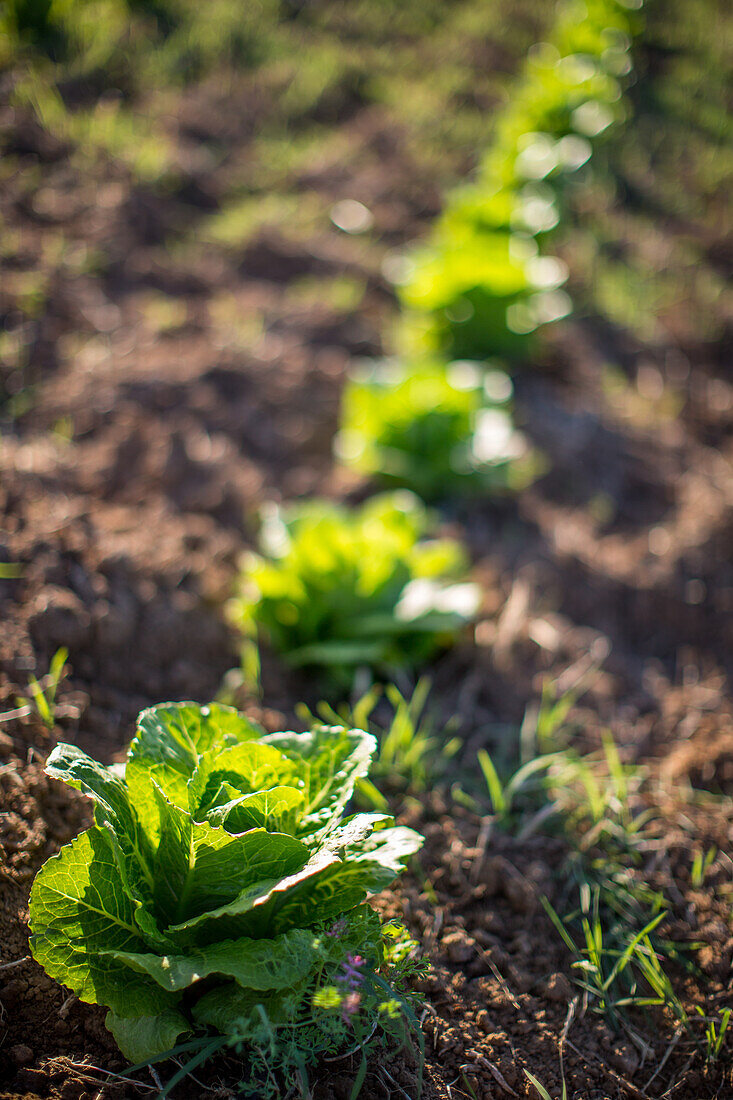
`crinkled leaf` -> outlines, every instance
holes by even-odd
[[[255,1010],[257,1005],[261,1005],[273,1026],[280,1026],[293,1019],[300,1005],[302,995],[307,987],[307,982],[303,982],[286,992],[281,991],[265,993],[245,989],[233,982],[229,982],[212,990],[201,997],[192,1010],[193,1017],[199,1025],[212,1027],[222,1034],[237,1035],[241,1029],[241,1021],[249,1017]]]
[[[154,901],[151,881],[143,874],[138,860],[130,857],[129,852],[120,843],[116,834],[109,826],[105,826],[110,841],[112,853],[115,859],[122,888],[133,903],[135,925],[150,948],[165,950],[169,946],[169,942],[161,931],[154,915]]]
[[[406,827],[399,826],[375,831],[363,838],[359,845],[360,852],[350,851],[350,857],[357,861],[366,860],[370,865],[374,863],[379,865],[394,877],[403,870],[406,859],[420,849],[423,843],[423,838],[413,830]]]
[[[204,706],[186,702],[161,704],[143,711],[139,717],[137,735],[130,746],[126,776],[133,801],[144,806],[149,802],[154,811],[154,801],[150,797],[148,777],[152,777],[170,800],[181,806],[188,806],[187,786],[203,754],[214,748],[223,749],[261,736],[262,730],[232,708],[214,703]],[[153,813],[148,828],[155,832],[157,823]]]
[[[164,989],[174,992],[184,989],[196,981],[216,974],[232,978],[242,986],[257,990],[284,989],[305,977],[314,967],[320,956],[317,939],[312,932],[302,929],[295,929],[274,939],[259,939],[243,938],[223,941],[199,950],[193,950],[185,955],[160,955],[113,951],[112,957],[135,971],[151,977]]]
[[[324,846],[345,858],[359,855],[364,849],[365,840],[377,829],[383,829],[393,825],[394,819],[388,815],[376,813],[361,813],[348,818],[339,825],[331,830],[323,839]]]
[[[160,806],[155,794],[155,787],[164,792],[167,799],[183,808],[187,807],[187,779],[183,774],[164,764],[150,763],[140,757],[127,762],[125,777],[132,803],[135,805],[139,819],[154,849],[159,845],[161,828],[160,813]]]
[[[113,767],[107,767],[94,760],[77,747],[69,744],[59,743],[49,756],[46,765],[46,773],[53,778],[64,781],[94,799],[96,806],[96,819],[99,824],[106,824],[113,832],[125,857],[137,860],[140,872],[148,881],[152,881],[152,851],[149,839],[142,828],[135,809],[131,803],[127,784]],[[137,877],[135,868],[130,868],[130,879]]]
[[[223,825],[230,833],[240,833],[252,828],[261,827],[282,832],[294,833],[297,814],[305,802],[304,792],[289,786],[276,786],[271,789],[237,797],[209,811],[206,819],[213,825]],[[223,793],[231,798],[234,788],[225,782],[222,786]]]
[[[204,754],[200,760],[188,785],[188,803],[191,813],[198,817],[199,807],[204,812],[210,806],[212,798],[224,782],[229,782],[242,794],[249,794],[295,779],[295,770],[293,762],[272,746],[254,741],[222,750],[216,747]]]
[[[161,922],[180,923],[234,900],[243,889],[263,879],[280,879],[303,867],[309,855],[308,849],[294,837],[279,833],[269,833],[264,829],[254,829],[239,835],[232,835],[222,828],[214,828],[207,822],[195,823],[191,816],[159,794],[161,802],[161,839],[155,862],[155,906]]]
[[[214,703],[204,706],[194,703],[162,703],[143,711],[139,717],[137,735],[130,746],[125,776],[132,801],[151,841],[156,844],[160,835],[159,804],[153,794],[150,783],[155,782],[169,800],[184,808],[189,806],[187,786],[202,754],[215,747],[224,748],[261,735],[262,731],[232,708]]]
[[[255,1017],[256,1006],[261,1004],[272,1026],[281,1026],[294,1018],[302,1005],[302,998],[307,993],[311,978],[305,977],[283,992],[265,993],[245,989],[232,982],[205,993],[193,1007],[192,1014],[197,1023],[213,1027],[223,1033],[241,1033],[241,1020],[252,1016],[255,1024],[259,1021],[259,1012]],[[360,905],[347,914],[334,930],[322,938],[323,948],[327,953],[326,962],[340,964],[349,952],[358,954],[365,958],[369,967],[378,967],[381,957],[381,923],[376,913],[368,905]]]
[[[352,795],[356,780],[367,774],[376,746],[376,739],[365,731],[335,726],[317,726],[305,733],[277,733],[266,736],[262,739],[265,744],[272,745],[298,764],[306,799],[304,815],[325,822],[339,815]]]
[[[190,1024],[182,1014],[174,1009],[168,1009],[153,1016],[140,1016],[129,1018],[123,1018],[110,1011],[104,1021],[125,1058],[134,1063],[142,1062],[171,1050],[176,1044],[182,1035],[189,1033],[192,1029]]]
[[[255,936],[278,934],[295,927],[308,927],[318,922],[330,920],[352,909],[369,895],[386,887],[395,877],[395,871],[370,861],[344,861],[325,848],[314,854],[302,870],[287,877],[254,884],[246,889],[232,902],[167,929],[168,935],[182,943],[210,944],[224,937]]]
[[[151,762],[167,764],[190,777],[202,755],[214,746],[226,747],[261,736],[262,730],[231,707],[213,703],[206,705],[185,702],[161,704],[143,711],[139,717],[137,735],[130,746],[129,759],[141,757]]]
[[[191,945],[206,945],[217,942],[223,938],[231,939],[253,935],[254,921],[248,920],[247,916],[258,901],[267,897],[278,884],[279,878],[270,878],[258,881],[245,888],[233,901],[198,916],[167,927],[166,933],[175,944],[186,949]]]
[[[71,988],[82,1000],[106,1005],[121,1015],[153,1014],[170,1005],[170,997],[149,979],[131,974],[123,965],[108,957],[102,957],[99,952],[114,949],[137,952],[147,950],[135,920],[135,905],[122,886],[111,839],[106,828],[91,827],[49,860],[35,878],[30,899],[31,944],[34,956],[50,975]]]

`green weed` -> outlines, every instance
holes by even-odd
[[[681,963],[681,951],[657,932],[668,915],[669,903],[662,892],[650,887],[640,874],[654,808],[645,806],[641,794],[646,774],[641,768],[623,763],[612,737],[606,734],[601,752],[584,756],[558,744],[571,704],[546,688],[533,725],[534,737],[524,731],[525,747],[542,742],[545,751],[526,760],[507,780],[503,779],[488,752],[481,750],[478,757],[496,822],[525,838],[543,827],[561,833],[571,847],[564,869],[565,887],[562,917],[546,898],[542,901],[555,928],[573,956],[578,985],[588,997],[591,1007],[616,1027],[628,1009],[665,1005],[685,1024],[688,1018],[666,971],[671,962]],[[570,899],[576,890],[580,902],[574,908]]]
[[[378,747],[371,771],[372,777],[390,792],[413,796],[425,794],[445,771],[448,762],[457,752],[461,743],[459,738],[450,736],[450,730],[438,734],[435,718],[427,705],[431,685],[429,679],[421,678],[410,695],[402,692],[395,684],[374,685],[352,705],[345,703],[335,708],[325,702],[319,703],[316,709],[318,717],[327,722],[345,723],[372,732],[377,738]],[[369,803],[384,809],[387,803],[369,780],[361,780],[357,788]],[[307,723],[315,718],[303,703],[297,709],[299,717]]]
[[[48,673],[40,681],[34,676],[29,676],[29,695],[21,697],[22,701],[31,705],[35,710],[49,731],[54,731],[56,716],[56,698],[59,684],[64,674],[68,657],[68,650],[62,646],[51,658]]]
[[[527,1078],[536,1090],[542,1100],[552,1100],[552,1098],[547,1090],[535,1076],[524,1068],[524,1072]],[[567,1100],[567,1086],[563,1077],[561,1100]]]
[[[706,875],[717,855],[717,848],[713,846],[704,852],[701,850],[696,851],[693,860],[690,876],[690,882],[694,889],[699,889],[703,886]]]
[[[732,1008],[719,1009],[715,1016],[709,1017],[700,1006],[696,1006],[696,1011],[705,1025],[704,1036],[706,1062],[714,1062],[720,1057],[733,1010]]]

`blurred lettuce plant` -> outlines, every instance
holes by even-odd
[[[342,402],[342,428],[335,441],[336,454],[345,464],[382,482],[410,489],[430,503],[463,494],[491,494],[519,490],[530,481],[539,466],[522,433],[514,425],[511,406],[512,382],[503,370],[482,370],[483,364],[460,360],[447,365],[437,362],[410,368],[393,361],[380,361],[356,369],[347,380]]]
[[[394,269],[405,313],[403,343],[404,350],[440,354],[454,358],[486,358],[496,355],[525,360],[531,352],[532,334],[543,325],[568,315],[572,301],[562,288],[568,273],[562,261],[548,253],[548,238],[560,223],[566,182],[590,160],[594,140],[624,115],[621,82],[631,69],[629,48],[640,0],[567,0],[561,4],[547,40],[530,51],[521,77],[496,125],[493,143],[482,160],[474,182],[449,196],[442,214],[426,244]]]
[[[400,296],[406,309],[405,326],[407,349],[459,359],[484,359],[495,356],[519,360],[528,353],[530,333],[539,326],[567,315],[571,308],[570,298],[561,288],[567,277],[567,271],[560,259],[539,256],[534,238],[501,230],[488,231],[469,225],[458,226],[439,236],[411,261],[412,273]]]
[[[250,642],[245,647],[245,669],[254,677],[257,641],[264,640],[292,666],[317,671],[324,685],[345,693],[351,688],[357,668],[365,667],[378,676],[419,667],[452,641],[478,610],[479,587],[466,580],[467,560],[460,542],[450,538],[425,538],[430,516],[418,498],[405,490],[376,496],[354,510],[320,499],[287,508],[267,507],[263,515],[259,554],[249,553],[243,563],[240,590],[231,605],[232,618]]]

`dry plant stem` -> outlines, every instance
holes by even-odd
[[[26,956],[0,965],[0,972],[8,970],[19,966],[29,961],[30,961],[30,956]]]
[[[426,937],[426,950],[428,950],[437,943],[438,937],[444,922],[444,913],[442,909],[439,909],[435,915],[432,926]]]
[[[628,1021],[622,1018],[621,1025],[631,1041],[640,1053],[641,1057],[640,1069],[643,1068],[648,1057],[652,1056],[654,1052],[652,1047],[646,1043],[640,1034],[629,1025]]]
[[[493,822],[492,818],[488,817],[483,819],[477,841],[475,855],[472,861],[470,876],[470,880],[474,885],[478,882],[482,869],[493,827]]]
[[[521,1007],[515,996],[511,991],[506,982],[493,961],[488,954],[483,948],[479,947],[478,950],[480,956],[486,963],[489,967],[492,973],[501,986],[502,990],[509,1001],[517,1011],[521,1011]]]
[[[695,1054],[691,1055],[681,1072],[677,1080],[671,1084],[669,1088],[661,1095],[660,1100],[667,1100],[675,1094],[681,1087],[685,1085],[687,1072],[695,1060]]]
[[[97,1084],[97,1080],[91,1076],[90,1071],[101,1075],[106,1078],[110,1077],[143,1090],[152,1092],[156,1091],[154,1087],[145,1083],[103,1068],[83,1063],[75,1063],[64,1057],[51,1060],[62,1068],[67,1068],[76,1072],[78,1076],[85,1078],[91,1082]]]
[[[606,1073],[614,1080],[635,1100],[648,1100],[646,1092],[638,1088],[625,1078],[612,1069],[601,1059],[596,1056],[587,1054],[579,1049],[568,1039],[567,1044],[575,1053],[585,1061],[589,1062],[594,1061],[602,1065]]]
[[[577,995],[568,1006],[568,1010],[562,1031],[559,1043],[559,1061],[561,1080],[565,1081],[564,1066],[564,1047],[568,1037],[570,1028],[574,1019],[577,1008],[581,998]]]
[[[0,714],[0,723],[22,718],[29,716],[31,713],[31,706],[23,706]]]
[[[487,1068],[502,1089],[509,1095],[513,1097],[519,1096],[508,1084],[499,1070],[496,1066],[483,1056],[480,1055],[476,1058],[479,1063]]]
[[[409,1096],[405,1091],[399,1084],[392,1076],[386,1068],[387,1067],[382,1066],[380,1071],[387,1077],[392,1084],[398,1091],[401,1095],[405,1097],[405,1100],[412,1100]]]
[[[643,1087],[643,1091],[646,1091],[657,1076],[659,1075],[672,1053],[683,1032],[683,1028],[679,1027],[676,1031],[664,1055],[656,1069],[652,1075]]]

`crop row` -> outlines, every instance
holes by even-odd
[[[108,1006],[107,1024],[126,1057],[137,1063],[185,1053],[187,1071],[226,1047],[244,1055],[244,1087],[261,1096],[306,1087],[308,1067],[318,1058],[362,1052],[355,1096],[374,1045],[420,1033],[406,986],[415,968],[413,945],[399,927],[382,925],[365,899],[390,883],[422,840],[381,812],[345,812],[378,747],[371,733],[312,721],[308,733],[267,733],[225,705],[161,704],[142,714],[125,766],[103,767],[72,746],[60,744],[48,759],[47,772],[79,789],[95,802],[94,825],[45,864],[34,884],[30,903],[33,954],[49,973],[86,1001]],[[254,678],[262,642],[291,665],[314,674],[332,703],[348,697],[360,668],[383,680],[406,668],[416,673],[475,617],[481,593],[467,577],[468,557],[459,540],[431,535],[432,517],[426,506],[459,495],[516,492],[542,467],[512,420],[512,381],[495,360],[527,361],[535,329],[568,313],[564,266],[549,250],[560,225],[567,181],[590,159],[593,139],[620,116],[633,15],[621,0],[571,0],[561,6],[549,40],[532,50],[513,97],[497,122],[494,142],[472,182],[453,193],[427,242],[400,265],[399,359],[361,367],[347,380],[336,450],[339,460],[390,489],[352,508],[320,500],[263,509],[259,553],[248,555],[230,615],[243,634],[246,672]],[[487,757],[482,761],[497,804],[503,797]]]
[[[263,518],[260,552],[246,559],[240,592],[232,608],[234,620],[254,645],[262,638],[293,666],[319,673],[325,688],[347,690],[358,666],[382,675],[419,667],[477,613],[478,590],[465,581],[466,554],[450,539],[424,541],[433,521],[425,506],[469,496],[492,496],[520,491],[546,464],[515,425],[512,409],[513,385],[505,364],[529,362],[538,328],[569,313],[565,265],[549,251],[561,227],[567,185],[591,158],[592,142],[623,115],[622,82],[630,70],[629,46],[635,25],[634,0],[570,0],[560,5],[549,39],[531,50],[511,100],[497,120],[494,140],[471,183],[454,190],[427,241],[398,264],[402,310],[396,328],[397,358],[357,365],[346,380],[335,457],[382,488],[398,490],[350,510],[317,499],[282,509],[267,505]]]

